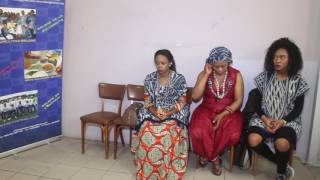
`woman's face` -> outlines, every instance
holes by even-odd
[[[171,61],[170,63],[166,56],[161,55],[157,55],[155,59],[155,62],[156,68],[159,74],[164,74],[169,72],[171,64]]]
[[[287,72],[288,69],[289,59],[287,50],[281,48],[279,49],[275,52],[275,54],[273,60],[273,64],[275,71],[280,72]]]
[[[226,72],[228,68],[229,64],[229,62],[225,60],[221,60],[223,61],[220,61],[213,63],[213,69],[217,75],[224,75]]]

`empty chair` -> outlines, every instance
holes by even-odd
[[[116,159],[117,151],[117,140],[120,134],[122,142],[123,142],[123,140],[122,129],[127,128],[131,129],[130,130],[130,138],[129,140],[131,145],[132,128],[133,129],[135,128],[137,119],[136,118],[136,112],[137,108],[141,107],[142,105],[141,103],[137,103],[133,101],[138,101],[143,102],[144,100],[144,86],[140,85],[134,85],[130,84],[128,85],[127,86],[127,99],[131,101],[131,105],[127,108],[122,118],[117,119],[113,122],[115,126],[114,131],[114,159]]]
[[[109,145],[108,147],[109,139],[109,129],[111,125],[112,125],[114,120],[121,117],[121,107],[125,92],[125,85],[121,85],[104,83],[99,83],[98,88],[99,92],[99,96],[101,100],[101,110],[97,112],[91,113],[80,117],[81,123],[81,135],[82,155],[85,151],[84,145],[85,137],[85,133],[87,123],[99,125],[101,129],[101,133],[102,140],[105,144],[105,156],[106,160],[108,157]],[[118,100],[119,102],[118,111],[116,112],[105,111],[104,105],[106,99],[114,100]]]

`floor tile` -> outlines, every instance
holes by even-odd
[[[0,171],[0,180],[6,180],[14,175],[16,172],[1,170]]]
[[[44,174],[49,171],[49,169],[53,167],[54,166],[49,164],[43,163],[42,163],[35,161],[29,161],[25,167],[26,168],[24,168],[20,171],[21,173],[35,175],[40,176]]]
[[[81,169],[79,167],[75,167],[63,165],[58,165],[52,168],[46,173],[42,176],[46,177],[60,179],[64,179],[62,180],[68,179],[75,174],[77,174],[75,173]]]
[[[108,170],[114,165],[116,161],[111,158],[107,159],[103,158],[105,157],[96,156],[92,156],[92,157],[87,163],[82,166],[84,167],[98,169],[104,170]]]
[[[36,176],[24,174],[17,173],[19,174],[16,174],[9,178],[8,180],[36,180],[40,177],[38,176]]]
[[[104,176],[102,175],[106,174],[106,171],[99,170],[93,169],[84,168],[80,169],[77,173],[76,171],[76,174],[71,177],[70,180],[99,180]]]
[[[316,180],[320,180],[320,167],[307,166],[307,167],[312,174],[313,176]]]
[[[133,174],[126,173],[114,172],[108,172],[103,176],[102,180],[129,180],[134,179],[134,178]]]
[[[0,159],[0,180],[6,180],[10,179],[17,180],[27,180],[31,179],[42,180],[105,180],[109,179],[134,180],[136,168],[133,164],[134,154],[131,153],[128,146],[122,147],[121,143],[118,144],[117,160],[113,160],[113,145],[111,142],[109,148],[109,159],[104,159],[104,144],[99,141],[94,141],[90,140],[86,141],[86,153],[81,155],[81,146],[80,139],[62,137],[61,141],[57,141],[22,152],[15,155]],[[187,171],[183,178],[185,180],[202,180],[206,179],[225,180],[271,180],[275,178],[276,166],[272,163],[260,157],[257,166],[257,176],[251,176],[251,169],[247,170],[240,170],[237,166],[233,166],[233,171],[229,173],[228,156],[228,152],[222,156],[223,162],[223,172],[221,176],[216,176],[211,173],[211,166],[210,162],[205,168],[196,168],[197,158],[194,153],[189,153],[188,166]],[[301,163],[299,159],[295,158],[293,164],[296,174],[292,180],[320,180],[320,167],[315,167],[307,166]]]

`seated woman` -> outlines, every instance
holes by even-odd
[[[193,149],[199,156],[199,162],[202,167],[210,160],[213,164],[212,173],[216,175],[221,175],[222,171],[220,165],[220,155],[227,146],[238,143],[242,129],[243,123],[243,118],[240,109],[243,99],[243,80],[240,72],[230,66],[232,62],[232,54],[226,47],[217,47],[212,50],[208,58],[204,70],[199,75],[195,86],[192,93],[192,97],[196,102],[203,98],[202,102],[195,110],[192,115],[190,125],[190,132],[192,141]]]
[[[133,136],[132,147],[132,151],[136,153],[135,157],[135,161],[137,165],[136,179],[182,179],[187,167],[188,149],[188,135],[185,126],[187,123],[189,115],[189,106],[186,102],[186,94],[187,88],[184,76],[176,72],[175,61],[170,51],[166,50],[159,50],[154,54],[154,59],[157,70],[147,76],[144,82],[145,88],[145,104],[144,108],[140,109],[137,114],[138,124],[136,131]]]
[[[252,117],[249,124],[248,141],[250,147],[259,154],[265,157],[277,165],[277,173],[276,180],[284,180],[293,176],[294,174],[293,168],[287,165],[289,157],[289,150],[295,148],[297,139],[301,132],[301,120],[300,115],[302,111],[304,100],[304,95],[308,88],[306,81],[301,76],[298,72],[302,69],[302,57],[299,48],[291,41],[287,38],[281,38],[272,43],[267,52],[265,59],[265,71],[260,74],[254,79],[258,90],[257,98],[255,108],[256,112]],[[275,152],[274,154],[264,142],[265,138],[271,138],[274,142]]]

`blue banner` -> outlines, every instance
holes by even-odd
[[[0,101],[0,153],[43,140],[61,135],[61,112],[63,48],[64,26],[64,0],[1,0],[0,3]]]

